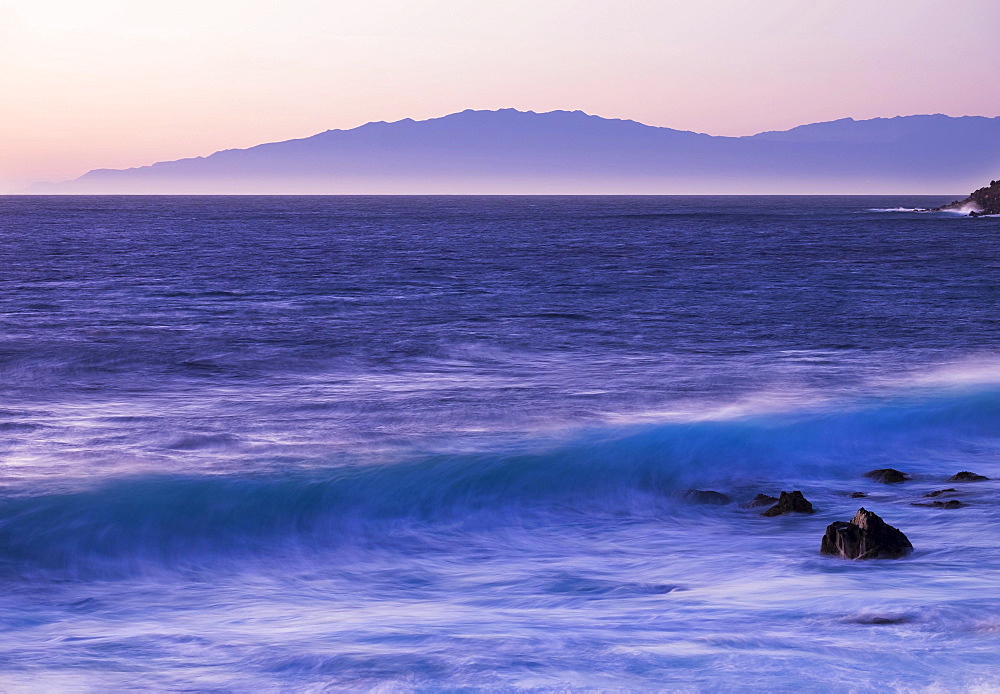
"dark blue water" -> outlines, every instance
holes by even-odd
[[[0,198],[0,646],[0,684],[7,689],[475,689],[965,690],[998,688],[1000,483],[962,485],[963,509],[947,510],[910,505],[963,469],[1000,479],[1000,219],[906,211],[952,198],[900,197],[98,197]],[[907,532],[917,551],[902,561],[846,562],[817,553],[825,525],[850,518],[861,504]],[[819,511],[813,516],[765,518],[738,505],[756,493],[801,489]],[[889,465],[914,474],[914,482],[889,488],[861,478],[864,471]],[[725,492],[734,503],[705,507],[683,501],[689,487]]]

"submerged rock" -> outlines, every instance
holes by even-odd
[[[683,498],[687,501],[693,503],[711,505],[725,505],[731,503],[731,498],[728,496],[719,492],[708,490],[699,490],[691,489],[684,492]]]
[[[948,481],[959,482],[968,482],[989,481],[988,477],[967,471],[962,471],[950,477]]]
[[[778,498],[767,494],[759,493],[751,500],[743,504],[743,508],[754,508],[764,506],[768,506],[778,501]]]
[[[1000,181],[991,181],[990,185],[975,191],[967,198],[953,202],[935,209],[935,211],[962,211],[967,210],[971,217],[1000,214]]]
[[[890,484],[900,483],[909,480],[910,476],[898,470],[890,468],[880,469],[872,470],[864,474],[864,477],[880,482]]]
[[[961,502],[952,498],[952,500],[944,501],[938,500],[930,502],[915,502],[910,505],[948,509],[960,508],[966,506]]]
[[[859,624],[872,625],[889,625],[906,623],[911,620],[905,616],[895,616],[891,617],[885,616],[860,616],[849,621]]]
[[[929,498],[937,497],[947,493],[957,493],[957,490],[953,488],[947,488],[945,489],[937,490],[926,493],[922,496]]]
[[[863,498],[867,497],[867,494],[859,491],[860,492],[854,492],[849,495],[852,498]]]
[[[814,513],[813,505],[807,500],[800,491],[786,492],[782,491],[777,503],[762,514],[763,516],[772,517],[788,513]]]
[[[829,525],[821,542],[820,553],[833,555],[848,559],[897,558],[910,553],[913,548],[907,537],[898,529],[885,523],[881,518],[874,513],[861,508],[850,522],[836,522]]]

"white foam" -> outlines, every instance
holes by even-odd
[[[983,354],[944,364],[884,381],[887,385],[910,386],[953,386],[962,387],[1000,384],[1000,354]]]
[[[954,209],[940,210],[943,212],[960,215],[967,216],[972,212],[979,212],[981,211],[979,207],[973,204],[969,204],[962,207],[958,209]]]
[[[603,419],[610,424],[638,424],[719,421],[728,421],[764,415],[789,413],[817,407],[830,402],[831,397],[820,392],[788,388],[764,389],[733,400],[717,400],[707,401],[696,399],[674,401],[669,407],[626,412],[604,412]]]
[[[879,394],[883,395],[904,394],[915,389],[964,389],[1000,385],[1000,353],[989,352],[971,355],[961,360],[933,365],[923,365],[911,370],[884,375],[870,375],[847,390],[839,388],[821,390],[805,387],[775,385],[730,399],[718,398],[686,398],[669,401],[662,406],[638,410],[601,412],[600,417],[610,425],[637,425],[663,423],[687,423],[713,421],[730,421],[761,416],[790,414],[816,410],[840,403],[849,403],[855,398]],[[807,360],[818,359],[824,350],[782,350],[781,354]]]

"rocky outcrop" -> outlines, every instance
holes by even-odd
[[[988,477],[967,471],[962,471],[950,477],[948,481],[957,482],[970,482],[989,481]]]
[[[814,513],[813,505],[807,500],[800,491],[786,492],[782,491],[777,503],[762,514],[763,516],[772,517],[789,513]]]
[[[759,493],[751,500],[742,505],[743,508],[753,508],[771,505],[778,501],[778,498],[764,493]]]
[[[946,488],[925,493],[923,496],[930,498],[937,497],[946,494],[957,493],[957,490],[953,488]]]
[[[938,508],[951,509],[960,508],[966,506],[962,502],[954,499],[945,501],[937,500],[930,502],[915,502],[910,505]]]
[[[980,216],[1000,214],[1000,181],[991,181],[989,186],[976,190],[967,198],[950,203],[934,210],[935,211],[968,211],[970,216]]]
[[[870,471],[864,474],[864,477],[880,482],[890,484],[902,483],[910,479],[909,475],[895,469],[889,468],[884,469],[878,469]]]
[[[730,497],[719,492],[708,490],[701,490],[691,489],[684,492],[683,498],[687,501],[691,503],[713,505],[725,505],[731,502]]]
[[[849,559],[898,558],[910,553],[913,548],[909,540],[900,530],[887,524],[876,514],[861,507],[850,522],[836,522],[828,526],[821,543],[820,552]]]

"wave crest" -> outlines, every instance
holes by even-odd
[[[339,467],[318,472],[256,478],[217,476],[157,476],[120,479],[79,491],[7,498],[0,506],[0,560],[9,571],[42,569],[108,576],[160,568],[195,567],[222,559],[274,553],[327,551],[348,545],[400,549],[401,532],[411,546],[424,528],[449,526],[465,531],[486,531],[511,524],[552,523],[573,515],[597,518],[701,512],[682,505],[678,492],[692,487],[743,492],[765,484],[770,490],[806,485],[852,484],[868,468],[894,466],[916,473],[948,470],[975,450],[984,452],[977,469],[996,477],[995,452],[1000,443],[1000,390],[856,403],[851,406],[735,419],[607,428],[543,450],[422,457],[396,464]]]

